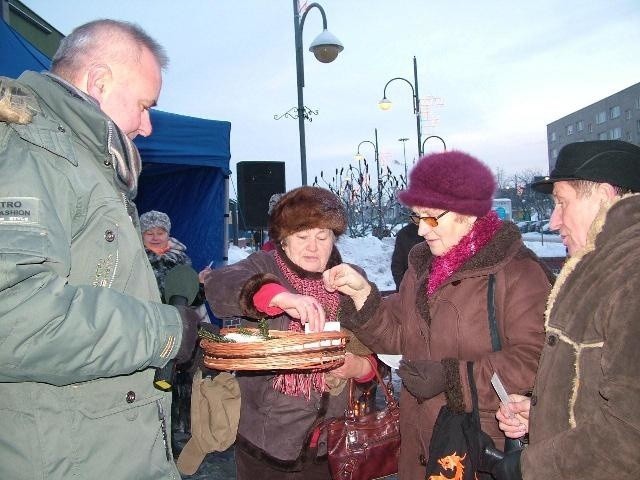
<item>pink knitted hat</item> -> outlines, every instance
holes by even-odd
[[[477,159],[466,153],[454,150],[425,156],[421,158],[412,170],[409,177],[409,187],[398,193],[399,200],[408,207],[423,207],[443,209],[466,215],[484,216],[492,207],[492,201],[496,186],[495,178],[489,168]]]

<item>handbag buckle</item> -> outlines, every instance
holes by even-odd
[[[356,444],[358,439],[357,432],[354,430],[348,430],[346,436],[347,444],[350,445]]]

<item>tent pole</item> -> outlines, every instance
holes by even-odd
[[[228,261],[229,235],[229,180],[230,176],[225,174],[224,181],[224,206],[223,227],[223,265],[226,265]]]

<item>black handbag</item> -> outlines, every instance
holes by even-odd
[[[428,461],[426,469],[427,475],[427,480],[437,480],[454,478],[458,480],[472,480],[491,479],[490,475],[478,472],[483,468],[481,464],[484,450],[488,447],[496,449],[494,443],[490,436],[482,431],[479,415],[477,391],[473,374],[473,362],[467,362],[467,372],[469,380],[473,409],[471,413],[454,413],[446,405],[442,407],[438,415],[431,438]],[[492,347],[492,351],[501,351],[501,343],[498,331],[495,313],[495,276],[491,274],[488,281],[487,302],[489,329]],[[511,445],[507,442],[507,452]]]
[[[392,475],[398,473],[398,465],[400,444],[399,409],[397,402],[393,399],[390,389],[384,382],[376,368],[377,380],[385,395],[386,407],[380,411],[356,415],[357,401],[354,397],[354,381],[349,379],[349,402],[348,409],[344,417],[332,419],[326,424],[329,465],[333,480],[371,480]]]
[[[454,413],[446,405],[441,408],[434,427],[429,449],[429,456],[426,468],[426,480],[441,480],[454,478],[458,480],[474,480],[492,477],[478,473],[482,453],[487,446],[494,446],[492,439],[481,429],[478,407],[477,392],[473,378],[473,362],[468,362],[467,366],[473,404],[473,411],[469,413]]]

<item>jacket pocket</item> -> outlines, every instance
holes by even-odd
[[[108,472],[111,478],[133,478],[137,479],[158,478],[180,478],[176,473],[170,445],[170,416],[171,406],[170,395],[159,392],[140,399],[135,398],[135,392],[129,391],[114,405],[97,408],[86,405],[81,406],[76,424],[77,440],[76,448],[82,461],[87,463],[88,471]],[[158,401],[162,405],[163,419],[159,414]]]
[[[46,269],[42,266],[47,259],[49,240],[45,229],[37,225],[4,225],[0,223],[0,292],[2,292],[2,301],[0,307],[0,346],[4,342],[14,328],[19,316],[10,314],[31,296],[33,291],[41,287],[42,280],[35,276]]]

